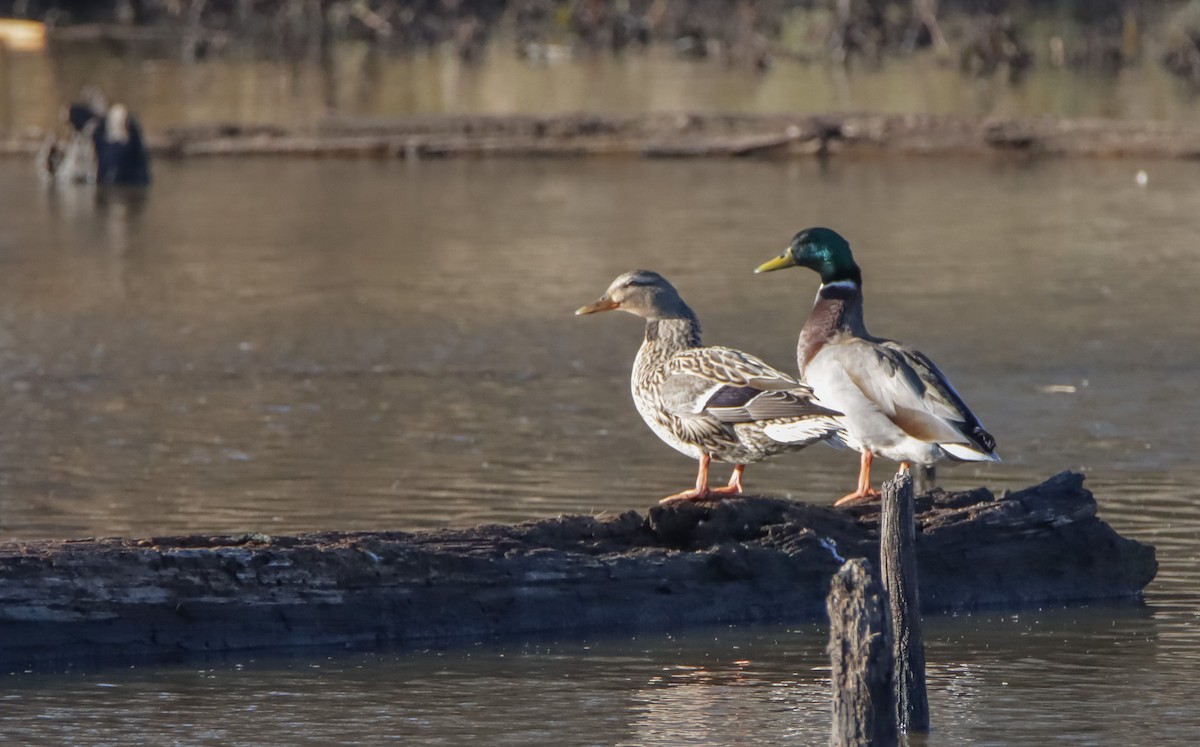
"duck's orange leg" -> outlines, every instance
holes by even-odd
[[[668,503],[687,500],[692,501],[703,500],[710,496],[711,492],[708,486],[708,476],[711,457],[707,454],[701,454],[695,488],[671,495],[661,499],[659,503]]]
[[[708,484],[708,477],[711,457],[704,453],[699,461],[699,469],[695,488],[669,496],[660,500],[660,503],[669,503],[681,501],[705,501],[717,496],[736,495],[743,493],[742,476],[746,465],[735,465],[728,485],[724,487],[710,488]]]
[[[733,470],[727,487],[713,488],[709,492],[716,495],[740,495],[743,491],[742,477],[744,472],[745,464],[738,464],[733,466]]]
[[[834,504],[836,506],[849,504],[878,497],[879,493],[870,487],[870,471],[874,453],[865,449],[860,456],[860,471],[856,491],[848,494],[837,500]]]

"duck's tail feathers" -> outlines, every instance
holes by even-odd
[[[1002,459],[993,451],[982,451],[972,445],[952,443],[940,443],[939,445],[950,457],[963,461],[977,461],[998,462]]]
[[[798,444],[808,444],[828,438],[836,433],[841,429],[841,425],[835,417],[819,416],[768,424],[764,428],[764,433],[773,440],[781,443]]]

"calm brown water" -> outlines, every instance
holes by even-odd
[[[812,273],[750,274],[804,225],[829,224],[847,233],[865,270],[871,331],[917,344],[944,367],[998,440],[1004,463],[942,469],[946,487],[1021,488],[1065,468],[1085,471],[1105,517],[1121,531],[1157,546],[1162,569],[1142,608],[1101,607],[931,619],[928,627],[934,734],[919,744],[1191,744],[1200,732],[1200,572],[1196,401],[1200,188],[1194,163],[922,161],[843,163],[694,162],[292,162],[253,159],[156,163],[156,185],[147,197],[36,189],[25,162],[0,163],[0,516],[4,538],[429,527],[644,507],[691,482],[695,464],[660,444],[633,412],[626,377],[642,331],[632,316],[572,317],[621,271],[648,266],[671,278],[705,321],[708,341],[741,347],[791,369],[794,340],[817,286]],[[232,656],[218,661],[74,673],[11,673],[0,686],[0,741],[16,743],[343,744],[749,744],[822,743],[828,721],[823,629],[814,625],[409,652]],[[749,489],[825,503],[851,487],[856,457],[821,447],[747,470]]]

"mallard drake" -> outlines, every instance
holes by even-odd
[[[857,489],[839,500],[836,505],[879,495],[870,487],[870,468],[874,454],[900,462],[905,470],[911,463],[929,467],[945,456],[964,461],[998,461],[994,441],[936,365],[921,352],[897,342],[871,336],[866,330],[863,314],[862,276],[845,238],[831,229],[816,227],[799,232],[782,255],[757,267],[757,274],[799,265],[818,272],[822,281],[813,308],[800,333],[797,351],[799,373],[825,405],[841,411],[845,432],[838,437],[842,444],[862,453]]]
[[[646,319],[644,340],[633,365],[631,387],[635,405],[645,422],[664,442],[700,463],[695,488],[669,496],[662,501],[703,500],[742,493],[744,466],[779,453],[796,450],[834,434],[841,427],[835,417],[838,413],[819,404],[808,387],[750,354],[724,347],[702,347],[700,322],[673,286],[658,273],[639,269],[617,277],[598,301],[576,310],[577,316],[618,309]],[[709,487],[709,466],[713,459],[735,465],[727,487]]]

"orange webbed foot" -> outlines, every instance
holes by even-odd
[[[868,487],[865,491],[857,491],[847,494],[836,501],[833,505],[838,506],[854,505],[862,503],[866,503],[879,498],[881,494],[873,489]]]

